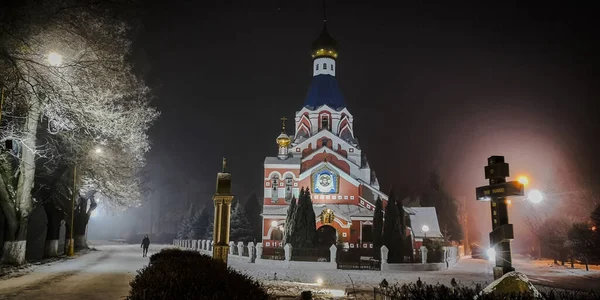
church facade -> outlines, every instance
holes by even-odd
[[[377,178],[359,144],[354,132],[354,118],[346,106],[344,98],[336,80],[338,44],[328,33],[325,25],[322,33],[313,43],[311,48],[313,77],[303,105],[295,114],[293,134],[288,135],[286,128],[286,119],[282,117],[282,132],[277,138],[278,151],[277,156],[267,157],[264,162],[263,247],[280,247],[282,241],[288,207],[293,197],[298,198],[301,188],[309,189],[312,198],[320,244],[343,243],[350,248],[372,248],[372,223],[377,197],[387,202],[388,196],[381,191]]]

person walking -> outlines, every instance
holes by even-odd
[[[150,241],[148,235],[145,235],[145,236],[142,241],[141,246],[142,249],[143,247],[143,257],[146,257],[148,252],[149,244],[150,246]]]

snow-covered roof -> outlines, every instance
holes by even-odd
[[[313,204],[313,209],[317,217],[324,209],[328,208],[332,210],[335,216],[345,220],[349,220],[353,217],[373,217],[373,211],[367,209],[356,205],[340,204]],[[264,205],[262,216],[272,216],[285,217],[287,213],[288,207],[287,205]]]
[[[274,165],[278,164],[283,165],[297,165],[299,166],[301,162],[301,158],[299,157],[289,157],[285,159],[281,159],[277,157],[266,157],[264,163],[265,165],[269,164],[270,165]]]
[[[441,232],[439,226],[437,215],[435,207],[411,207],[406,209],[406,210],[410,209],[410,215],[411,227],[415,238],[423,238],[426,234],[421,230],[425,224],[429,229],[425,236],[430,237],[443,237]]]

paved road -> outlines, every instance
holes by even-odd
[[[38,299],[67,300],[83,299],[87,300],[102,299],[122,299],[128,294],[130,281],[136,276],[136,271],[149,263],[147,258],[143,258],[139,245],[102,245],[94,246],[99,251],[94,251],[77,258],[37,268],[34,272],[20,277],[0,281],[0,299],[26,299],[34,300]],[[151,247],[150,254],[157,250],[157,247]]]

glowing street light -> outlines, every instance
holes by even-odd
[[[320,278],[320,277],[316,279],[316,281],[317,285],[321,286],[323,283],[324,282],[322,278]]]
[[[98,147],[96,148],[94,149],[96,150],[94,150],[96,154],[99,154],[103,152],[102,148]]]
[[[543,200],[543,196],[542,192],[536,189],[532,190],[528,193],[528,200],[533,203],[539,203]]]
[[[517,181],[525,186],[528,185],[529,181],[529,180],[527,176],[519,176],[517,180],[519,180]]]
[[[271,224],[272,227],[277,227],[278,226],[278,222],[276,221],[272,221]]]
[[[62,59],[63,59],[62,55],[59,54],[55,52],[50,52],[47,57],[47,59],[50,65],[56,67],[61,65],[62,63]]]
[[[489,261],[495,261],[496,257],[494,256],[496,256],[496,252],[494,248],[489,248],[486,252]]]
[[[429,230],[429,227],[427,225],[423,225],[422,228],[423,233],[424,231],[424,238],[426,238],[426,235]]]

